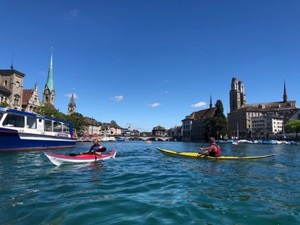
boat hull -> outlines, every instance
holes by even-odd
[[[26,133],[19,133],[18,131],[6,129],[4,128],[0,128],[0,141],[1,145],[0,152],[8,152],[21,151],[36,150],[51,149],[70,148],[75,147],[77,142],[76,139],[57,135],[57,136],[42,135],[38,134]]]
[[[161,148],[157,147],[157,151],[158,149],[161,153],[174,156],[178,156],[195,158],[204,159],[208,159],[227,160],[237,160],[256,159],[260,159],[275,156],[271,154],[266,155],[248,156],[222,156],[216,157],[208,156],[194,152],[178,152],[171,150]]]
[[[44,152],[45,155],[53,164],[58,166],[63,164],[78,163],[87,163],[106,160],[113,158],[115,158],[117,151],[118,150],[114,150],[108,153],[102,153],[101,155],[89,154],[80,154],[72,156],[68,155],[52,153],[48,152]]]

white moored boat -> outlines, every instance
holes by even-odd
[[[68,148],[75,147],[77,142],[74,136],[73,126],[71,122],[66,121],[55,118],[17,110],[13,109],[4,108],[0,107],[0,152],[23,151],[30,150],[53,149],[64,148]]]

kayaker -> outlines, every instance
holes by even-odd
[[[101,155],[103,151],[104,153],[106,150],[106,148],[102,146],[101,145],[100,140],[99,138],[95,138],[93,142],[93,144],[88,152],[84,153],[87,154],[96,154]]]
[[[215,141],[215,138],[214,137],[210,137],[209,139],[210,143],[210,146],[205,148],[200,147],[202,148],[199,149],[206,152],[202,153],[198,153],[200,154],[210,156],[217,157],[221,156],[221,150],[220,146],[217,145]]]

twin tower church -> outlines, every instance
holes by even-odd
[[[24,86],[23,86],[25,74],[19,71],[15,70],[12,64],[10,69],[0,69],[0,106],[24,111],[29,112],[34,112],[37,107],[49,104],[55,107],[55,100],[56,94],[54,86],[53,77],[53,54],[51,54],[50,63],[48,73],[47,81],[44,88],[42,95],[42,101],[40,101],[38,87],[35,83],[34,89],[24,89]],[[73,93],[68,106],[67,114],[71,114],[76,112],[76,106]]]

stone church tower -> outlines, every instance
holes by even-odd
[[[70,101],[68,105],[68,115],[72,114],[72,113],[76,112],[76,103],[75,102],[73,92],[70,100]]]
[[[43,104],[49,104],[49,103],[53,105],[54,107],[55,101],[55,91],[53,81],[53,54],[51,53],[50,63],[48,72],[48,76],[47,83],[46,82],[43,94]]]
[[[231,84],[230,97],[230,112],[232,112],[236,110],[241,108],[245,103],[246,105],[246,98],[245,89],[242,81],[236,81],[238,80],[234,77],[233,76]]]

